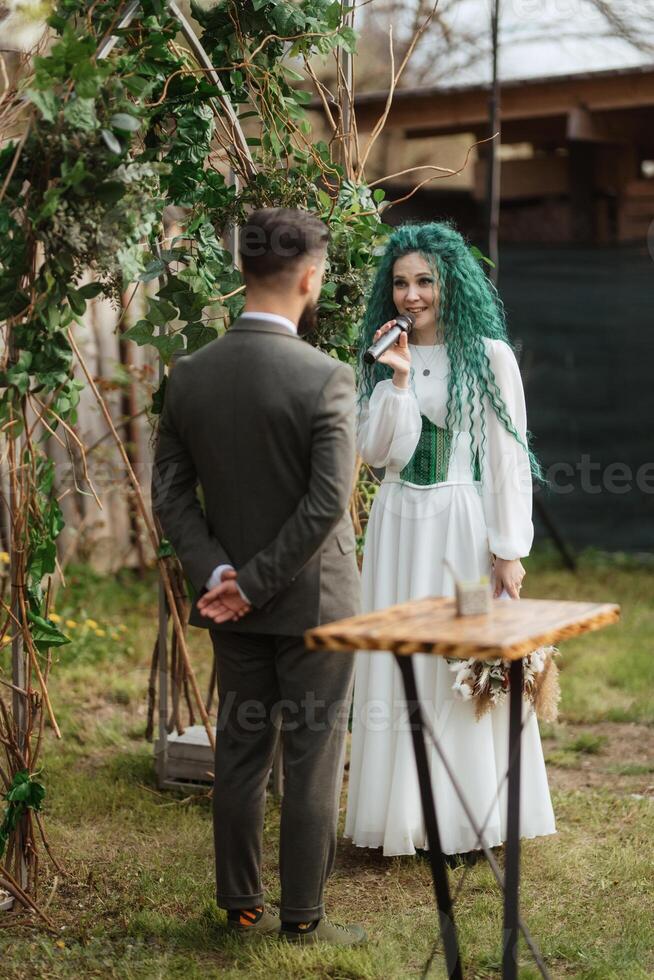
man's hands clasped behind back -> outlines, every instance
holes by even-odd
[[[222,574],[220,584],[202,595],[197,604],[199,612],[216,623],[235,622],[241,619],[251,611],[251,606],[243,597],[236,583],[237,573],[233,570],[225,570]]]

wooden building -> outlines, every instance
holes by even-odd
[[[501,100],[501,240],[506,242],[610,244],[645,240],[654,212],[654,67],[504,82]],[[386,123],[386,137],[403,157],[410,142],[465,135],[470,143],[488,138],[488,86],[398,90]],[[468,171],[468,187],[462,196],[460,182],[456,192],[470,217],[483,208],[486,165],[482,146]],[[356,97],[356,122],[361,133],[370,130],[383,111],[387,93],[369,93]],[[448,195],[447,180],[434,193]]]

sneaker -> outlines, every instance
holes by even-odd
[[[248,938],[256,936],[271,936],[279,933],[281,924],[280,916],[265,909],[258,921],[252,924],[244,925],[237,921],[232,921],[228,919],[227,924],[228,930],[240,936],[243,936]]]
[[[367,942],[367,936],[363,928],[357,925],[342,926],[330,922],[326,917],[322,917],[315,928],[306,933],[299,933],[291,932],[280,929],[279,936],[289,942],[307,945],[321,942],[343,946],[355,946]]]

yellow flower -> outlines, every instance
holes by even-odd
[[[65,624],[68,628],[73,629],[77,626],[77,622],[75,620],[71,619],[66,619]]]
[[[119,624],[117,628],[121,631],[127,631],[128,627],[124,624]]]
[[[104,637],[106,634],[105,630],[101,629],[95,629],[95,635],[100,637]]]
[[[6,635],[7,636],[4,636],[0,644],[1,646],[5,646],[11,643],[11,637]]]
[[[0,561],[7,563],[10,561],[10,557],[8,553],[4,551],[0,552]]]
[[[85,622],[85,625],[92,629],[96,629],[98,628],[98,624],[95,620],[91,619],[87,619]]]
[[[49,613],[49,618],[52,622],[56,623],[61,622],[61,616],[55,613]]]

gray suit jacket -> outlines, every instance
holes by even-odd
[[[167,381],[164,408],[159,425],[151,488],[153,508],[198,598],[215,566],[230,562],[238,572],[238,582],[253,605],[252,611],[237,623],[225,623],[223,628],[245,632],[300,635],[308,628],[360,612],[360,590],[354,532],[348,509],[353,484],[355,452],[355,388],[352,368],[320,352],[277,323],[249,319],[237,320],[225,336],[178,360]],[[200,614],[194,601],[190,622],[195,626],[222,628]],[[204,510],[195,490],[200,483]]]

